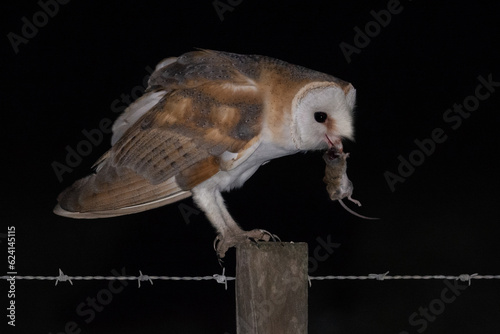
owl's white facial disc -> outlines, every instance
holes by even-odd
[[[354,87],[350,86],[344,91],[338,84],[331,82],[314,82],[306,85],[296,94],[292,104],[292,115],[293,119],[292,130],[292,138],[297,149],[304,150],[315,150],[328,148],[333,142],[339,142],[343,138],[353,139],[353,122],[352,117],[355,99],[355,91]]]

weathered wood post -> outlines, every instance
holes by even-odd
[[[308,249],[306,243],[259,242],[240,245],[237,249],[236,268],[236,300],[237,334],[306,334],[308,317]]]

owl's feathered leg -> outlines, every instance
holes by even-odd
[[[216,229],[218,234],[214,242],[214,247],[219,258],[223,258],[228,249],[244,242],[248,242],[250,239],[257,240],[268,241],[275,236],[264,230],[256,229],[249,231],[245,231],[241,229],[230,215],[226,208],[224,201],[221,194],[218,190],[206,188],[197,188],[193,193],[193,199],[198,206],[204,211],[209,220]]]
[[[243,231],[232,218],[226,208],[220,192],[218,190],[207,188],[195,188],[193,191],[193,201],[202,209],[209,220],[218,232],[223,235],[237,235],[242,233]]]

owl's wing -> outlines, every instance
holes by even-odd
[[[78,181],[59,195],[59,203],[54,210],[56,214],[77,218],[93,218],[117,216],[143,211],[171,203],[190,196],[190,189],[211,177],[224,167],[223,160],[229,155],[235,160],[244,160],[249,154],[244,153],[255,148],[258,144],[262,123],[263,100],[254,78],[246,73],[251,67],[251,58],[242,66],[243,61],[228,54],[209,51],[197,51],[163,61],[152,75],[145,95],[132,104],[118,119],[113,126],[112,148],[99,159],[95,173]]]

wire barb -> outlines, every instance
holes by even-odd
[[[478,273],[475,273],[470,275],[468,274],[463,274],[459,275],[457,279],[461,280],[463,282],[468,282],[469,287],[471,284],[471,279],[478,276]]]
[[[153,286],[153,282],[149,275],[143,275],[141,270],[139,270],[140,276],[138,278],[138,288],[142,287],[141,286],[141,281],[149,281]]]
[[[368,276],[371,278],[373,278],[377,280],[383,281],[388,274],[390,272],[388,271],[382,274],[369,274]]]
[[[55,286],[57,286],[59,281],[60,282],[69,281],[72,286],[73,284],[71,280],[67,274],[66,276],[60,268],[59,269],[59,276],[57,276],[55,284]]]
[[[225,268],[223,267],[222,275],[214,274],[213,277],[217,282],[217,283],[224,284],[225,286],[225,290],[227,290],[227,280],[228,280],[226,276],[225,275]]]

